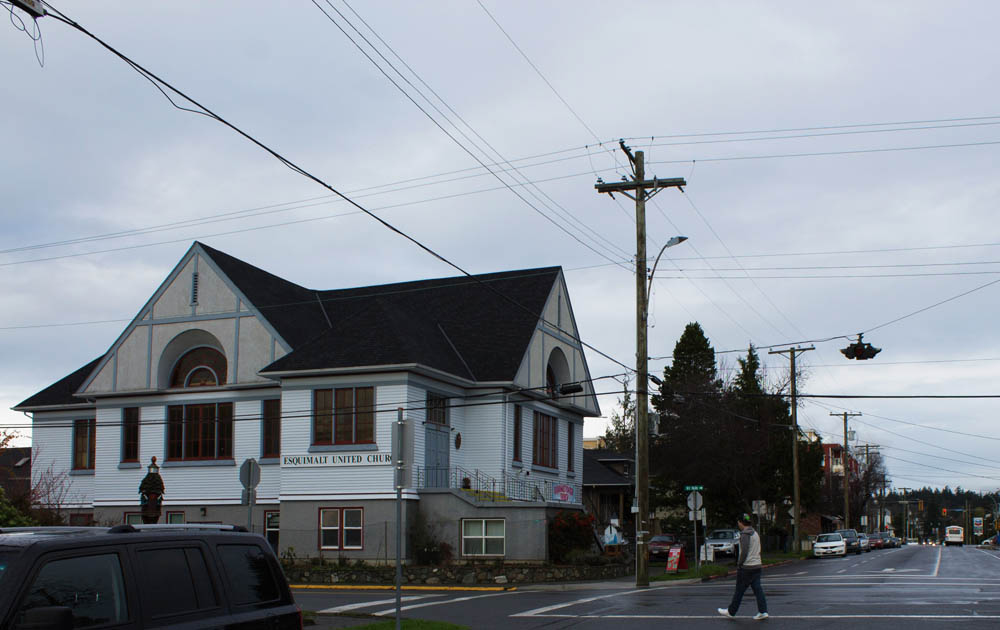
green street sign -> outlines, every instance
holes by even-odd
[[[690,485],[684,487],[684,490],[689,492],[692,491],[701,491],[705,488],[701,485]]]

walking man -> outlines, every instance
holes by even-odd
[[[735,591],[731,602],[728,608],[718,608],[718,614],[728,617],[734,617],[739,609],[744,593],[748,587],[752,588],[756,598],[758,612],[752,619],[759,620],[768,619],[767,605],[764,591],[761,584],[761,575],[762,569],[760,537],[750,524],[750,518],[749,514],[742,514],[736,522],[740,530],[739,541],[739,555],[737,563],[737,579]]]

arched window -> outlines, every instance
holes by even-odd
[[[227,376],[227,364],[225,356],[216,349],[203,346],[190,350],[177,361],[172,371],[169,387],[174,388],[187,388],[225,385]]]
[[[571,380],[571,376],[568,362],[565,355],[562,350],[558,348],[554,348],[550,354],[546,367],[546,390],[549,396],[556,399],[559,395],[560,387]]]

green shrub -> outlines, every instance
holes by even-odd
[[[577,551],[588,552],[594,543],[594,533],[593,528],[594,518],[590,515],[580,511],[562,510],[549,522],[548,529],[549,553],[552,562],[561,564],[570,561],[572,552]]]

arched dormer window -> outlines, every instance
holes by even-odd
[[[558,348],[554,348],[550,354],[546,367],[546,380],[545,384],[547,394],[554,399],[559,397],[560,387],[569,382],[571,378],[568,362],[565,355],[562,350]]]
[[[225,385],[227,376],[227,362],[225,356],[219,351],[213,348],[203,346],[191,350],[184,354],[176,363],[172,371],[169,386],[171,388],[189,388]]]

